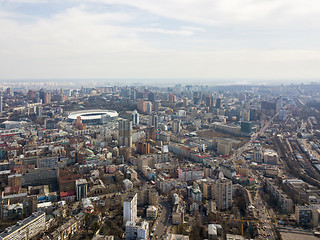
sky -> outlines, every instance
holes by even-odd
[[[173,79],[181,79],[204,80],[210,82],[234,79],[235,83],[260,82],[301,82],[320,79],[320,0],[158,0],[0,0],[0,80],[19,79],[121,79]]]

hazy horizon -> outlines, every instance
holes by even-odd
[[[71,87],[77,85],[77,87],[81,86],[86,87],[91,87],[120,86],[143,86],[166,87],[171,87],[177,85],[194,85],[214,87],[225,86],[278,86],[283,85],[285,86],[295,84],[293,85],[310,84],[320,84],[320,81],[316,79],[298,80],[288,80],[284,81],[265,79],[260,80],[252,79],[164,79],[148,78],[144,79],[140,78],[134,79],[97,79],[89,78],[87,79],[19,79],[1,80],[2,82],[0,86],[5,86],[14,85],[18,86],[23,85],[27,85],[29,86],[33,84],[31,83],[40,84],[40,83],[47,84],[53,83],[57,85],[64,84]]]

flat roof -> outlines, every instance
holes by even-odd
[[[14,225],[10,227],[6,228],[6,230],[0,234],[0,239],[2,239],[6,237],[19,229],[24,226],[28,224],[36,219],[42,215],[46,215],[45,214],[44,212],[35,212],[29,217],[21,221],[18,221],[17,224]]]

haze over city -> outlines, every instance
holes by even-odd
[[[0,0],[0,240],[253,240],[320,240],[320,1],[313,0],[123,0]]]

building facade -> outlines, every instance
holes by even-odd
[[[0,234],[0,239],[3,240],[28,240],[35,237],[36,236],[44,231],[46,227],[45,222],[45,213],[43,212],[35,212],[29,217],[21,221],[18,221],[17,224],[11,227],[6,228],[5,231]]]
[[[128,221],[135,222],[137,219],[137,194],[135,193],[136,194],[131,194],[127,196],[123,203],[123,221],[125,225],[127,222]]]

